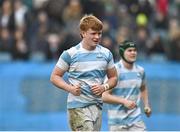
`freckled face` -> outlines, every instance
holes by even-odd
[[[94,46],[94,49],[97,45],[97,43],[98,45],[101,40],[102,34],[102,29],[101,31],[97,31],[90,29],[89,28],[86,32],[82,32],[83,41],[87,44],[86,45],[93,48]]]

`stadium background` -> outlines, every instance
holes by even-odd
[[[119,60],[117,49],[119,43],[128,38],[132,39],[137,43],[139,53],[137,63],[141,65],[145,68],[149,90],[150,99],[153,111],[151,118],[143,117],[149,130],[180,130],[180,98],[179,94],[180,78],[180,39],[179,21],[180,5],[180,0],[169,1],[167,0],[114,0],[0,0],[0,131],[21,130],[53,130],[64,131],[69,130],[66,111],[66,103],[67,93],[55,87],[50,83],[49,78],[53,67],[62,51],[76,44],[80,40],[77,25],[82,15],[86,13],[92,13],[101,19],[104,24],[104,29],[102,41],[103,45],[110,49],[113,53],[115,61]],[[106,105],[104,107],[102,130],[104,131],[108,130],[107,124]]]

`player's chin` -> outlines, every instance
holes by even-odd
[[[98,42],[94,42],[92,46],[96,47],[99,43]]]
[[[136,57],[134,57],[130,59],[131,62],[135,62],[136,61]]]

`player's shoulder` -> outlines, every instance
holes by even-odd
[[[65,51],[66,52],[67,52],[71,55],[75,54],[77,51],[78,53],[78,51],[80,48],[80,44],[76,44],[78,45],[73,46]]]
[[[122,63],[121,65],[120,61],[116,61],[118,62],[114,62],[116,63],[114,64],[117,71],[119,72],[122,68]]]
[[[135,64],[136,69],[141,72],[144,72],[144,68],[140,65],[139,64]]]
[[[120,61],[114,63],[115,67],[121,67],[121,64],[118,62]]]
[[[101,45],[97,45],[97,48],[101,50],[103,52],[109,53],[111,51],[109,49]]]

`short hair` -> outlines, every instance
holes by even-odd
[[[89,15],[84,15],[80,21],[79,27],[81,31],[87,31],[89,29],[96,30],[94,31],[99,31],[103,29],[103,24],[98,18],[91,14]]]

